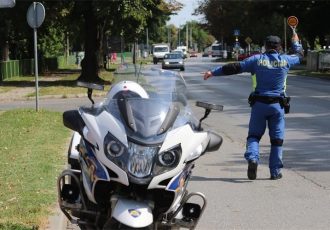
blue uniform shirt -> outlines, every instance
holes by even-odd
[[[239,73],[244,72],[249,72],[256,75],[256,86],[255,91],[258,95],[269,96],[279,96],[284,94],[285,88],[285,84],[288,72],[291,66],[295,65],[300,63],[300,58],[298,55],[294,55],[280,54],[275,51],[255,55],[248,58],[243,61],[239,62],[240,67],[237,72]],[[211,71],[214,76],[224,75],[221,67],[217,67]],[[293,44],[294,50],[298,51],[301,45],[295,46],[297,44]]]
[[[291,55],[279,54],[276,52],[272,53],[266,53],[258,55],[255,55],[241,62],[240,63],[242,72],[248,72],[256,74],[256,85],[255,92],[260,95],[271,96],[279,96],[284,93],[286,80],[288,71],[291,66],[300,63],[298,55]]]

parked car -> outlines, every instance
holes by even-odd
[[[165,54],[164,58],[162,62],[162,68],[165,69],[181,69],[179,70],[184,71],[185,67],[184,66],[184,60],[181,54],[172,52],[172,53]]]
[[[210,55],[210,51],[205,51],[207,52],[203,52],[202,57],[209,57]]]
[[[190,54],[190,57],[197,57],[198,56],[196,51],[192,51],[188,54]]]

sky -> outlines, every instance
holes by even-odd
[[[182,9],[178,12],[177,11],[177,15],[172,15],[170,21],[166,24],[173,24],[177,27],[180,27],[180,25],[184,25],[187,21],[193,21],[191,20],[199,21],[202,19],[202,15],[197,16],[191,15],[198,6],[198,1],[200,0],[176,0],[179,2],[183,4],[184,5]]]

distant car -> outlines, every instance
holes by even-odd
[[[185,58],[189,57],[187,55],[187,50],[188,50],[186,46],[177,46],[176,50],[179,50],[183,52],[184,54],[184,58]]]
[[[178,53],[176,53],[170,52],[172,53],[165,54],[164,58],[162,62],[162,68],[165,69],[180,69],[182,71],[186,70],[185,69],[184,64],[184,60],[182,55]]]
[[[176,53],[180,54],[183,58],[184,60],[185,58],[185,56],[183,51],[179,50],[174,50],[170,52],[172,53]]]
[[[241,61],[247,58],[257,54],[260,54],[260,52],[256,51],[254,52],[250,52],[250,54],[246,53],[243,53],[238,55],[238,61]]]
[[[209,57],[209,52],[203,52],[202,57]]]
[[[190,53],[190,57],[197,57],[198,56],[197,53],[198,52],[192,51]]]

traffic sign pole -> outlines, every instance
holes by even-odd
[[[36,99],[36,110],[38,113],[39,109],[39,94],[38,77],[38,60],[37,43],[37,30],[38,29],[34,28],[34,51],[35,67],[35,83]]]
[[[39,96],[38,75],[38,62],[37,41],[37,28],[40,27],[44,20],[45,16],[45,9],[43,5],[41,3],[37,2],[33,2],[28,9],[27,16],[27,21],[30,27],[33,28],[34,38],[34,49],[35,69],[35,79],[36,99],[36,110],[38,113],[39,109]]]

